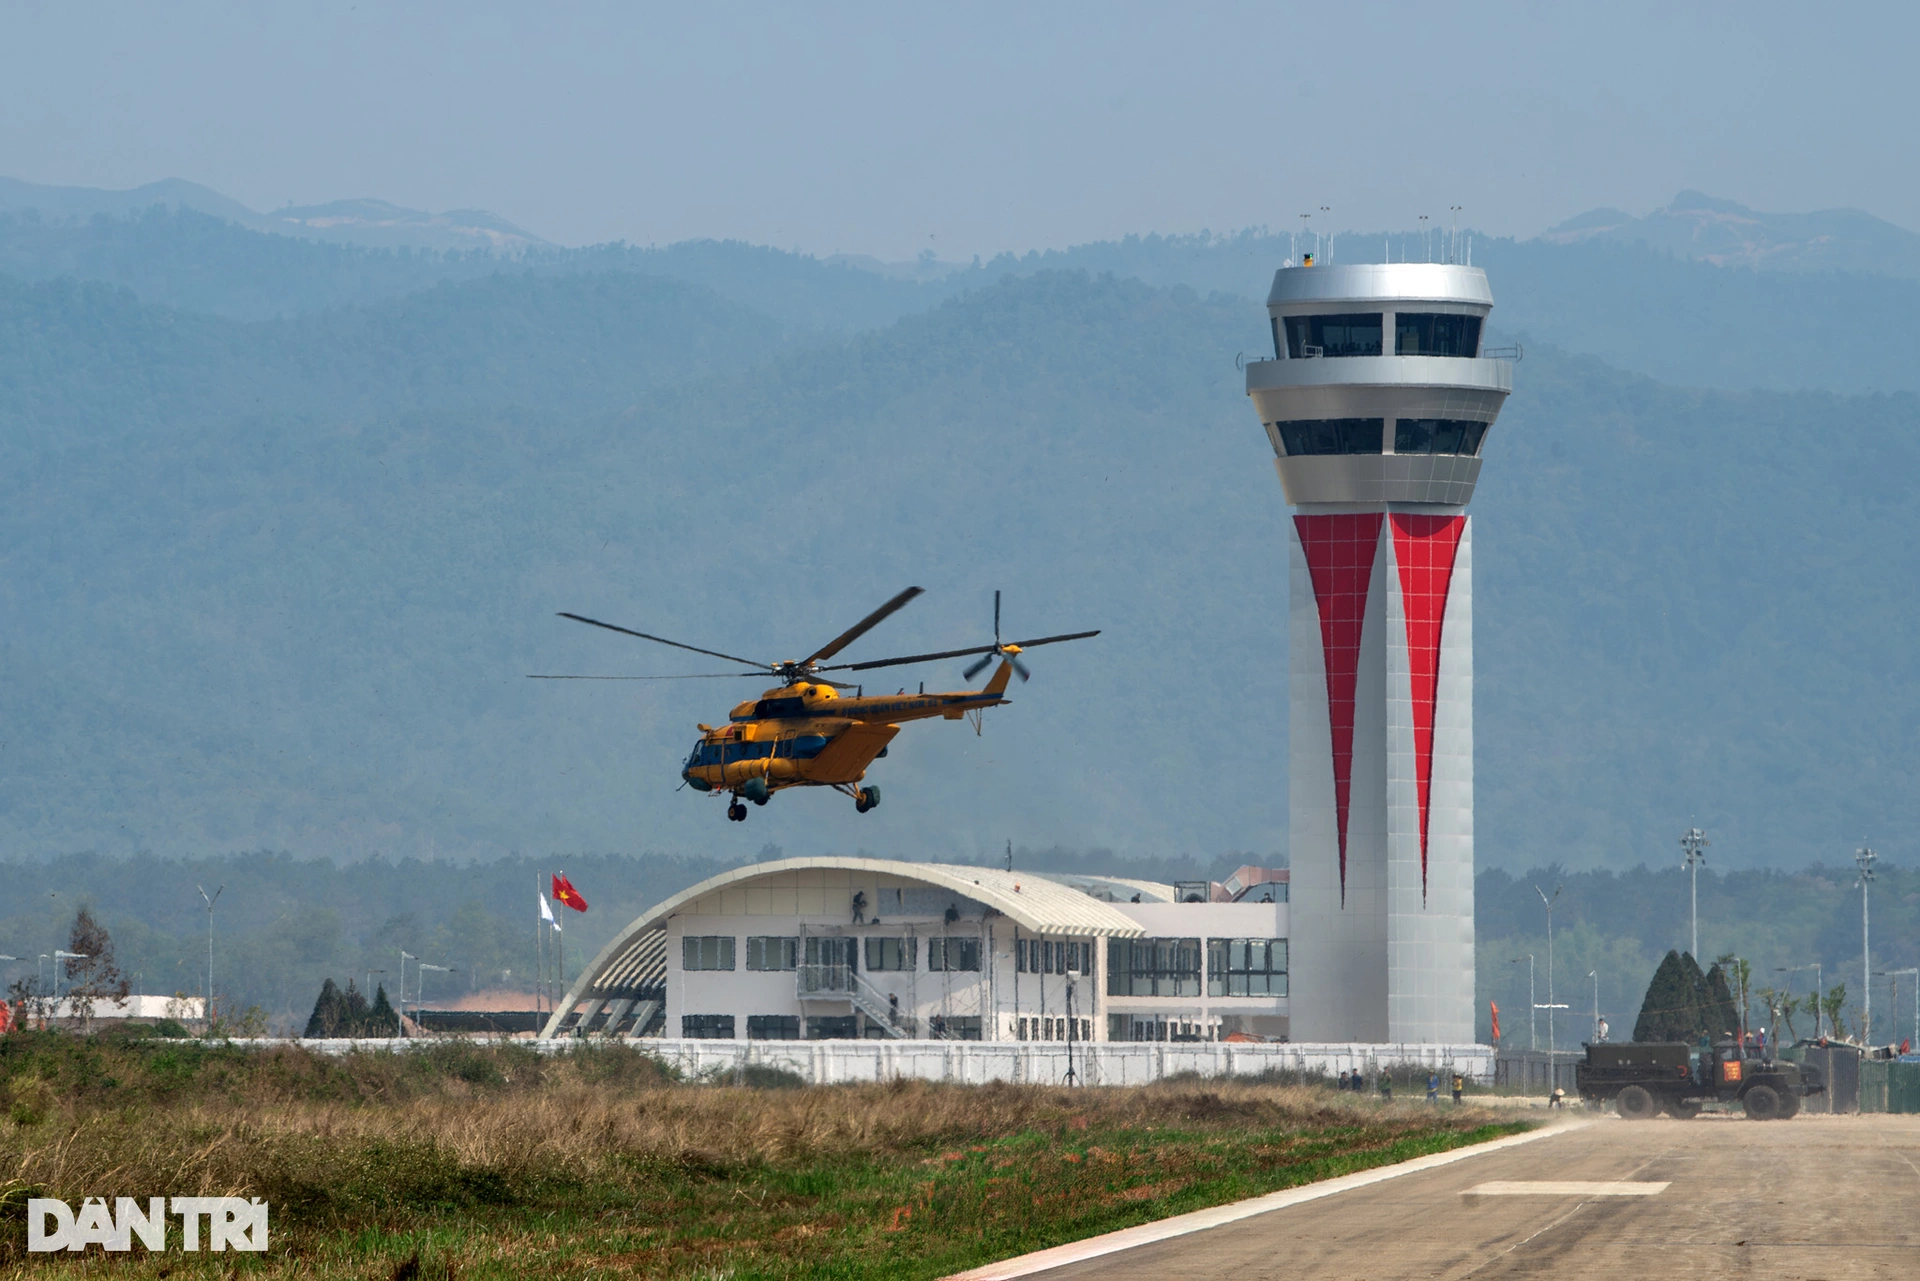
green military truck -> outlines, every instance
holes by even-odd
[[[1825,1092],[1825,1084],[1816,1068],[1751,1055],[1735,1040],[1726,1040],[1699,1052],[1682,1043],[1603,1043],[1586,1045],[1586,1060],[1575,1064],[1576,1089],[1580,1096],[1596,1107],[1612,1099],[1623,1119],[1648,1120],[1663,1111],[1678,1119],[1692,1119],[1707,1102],[1740,1102],[1749,1120],[1789,1119],[1798,1113],[1806,1095]]]

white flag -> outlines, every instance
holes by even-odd
[[[544,894],[539,894],[541,916],[543,920],[558,927],[557,921]]]

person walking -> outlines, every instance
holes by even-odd
[[[1462,1102],[1465,1082],[1462,1074],[1456,1071],[1452,1074],[1451,1083],[1451,1092],[1453,1101],[1457,1106]]]
[[[1392,1094],[1392,1081],[1389,1069],[1382,1068],[1379,1075],[1379,1089],[1382,1099],[1387,1102],[1391,1102]]]
[[[1427,1080],[1427,1099],[1429,1103],[1436,1103],[1440,1086],[1440,1080],[1438,1072],[1430,1071]]]

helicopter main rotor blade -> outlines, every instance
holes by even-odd
[[[805,666],[831,657],[923,592],[924,588],[913,586],[902,591],[822,648],[800,661],[800,665]]]
[[[560,612],[557,616],[619,633],[757,668],[764,672],[771,670],[771,665],[673,641],[572,613]]]
[[[765,673],[755,672],[731,672],[723,673],[671,675],[584,675],[562,674],[528,674],[527,679],[572,680],[645,681],[696,679],[727,679],[754,678],[769,679]]]
[[[996,645],[985,645],[958,649],[849,664],[832,665],[821,670],[871,670],[877,668],[943,660],[980,654],[994,654],[1000,652],[1001,647]],[[1094,637],[1102,633],[1098,630],[1058,635],[1014,642],[1022,650],[1042,645]]]
[[[1098,630],[1077,633],[1063,634],[1028,640],[1024,640],[1010,643],[1024,650],[1043,645],[1094,637],[1102,633]]]
[[[986,645],[953,650],[847,664],[831,665],[821,670],[870,670],[876,668],[942,660],[956,657],[995,652],[996,646]]]

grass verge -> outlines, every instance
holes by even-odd
[[[518,1277],[928,1278],[1115,1229],[1526,1129],[1470,1107],[1388,1104],[1311,1085],[1184,1080],[1135,1089],[950,1086],[913,1081],[854,1087],[762,1088],[683,1082],[640,1053],[612,1046],[546,1060],[523,1049],[450,1045],[422,1053],[325,1056],[27,1035],[0,1039],[0,1273],[13,1276]],[[260,1195],[272,1204],[272,1249],[265,1255],[25,1255],[26,1196]]]

